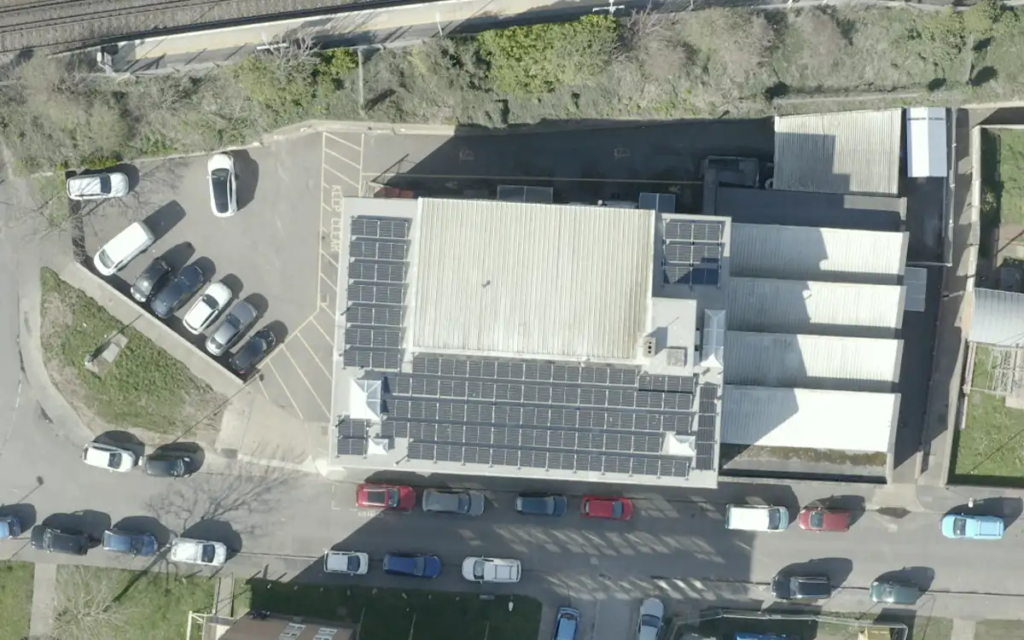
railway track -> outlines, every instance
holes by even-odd
[[[27,2],[8,2],[0,4],[0,53],[13,53],[31,49],[59,51],[126,40],[190,31],[200,28],[216,28],[241,24],[314,16],[378,6],[409,4],[410,0],[258,0],[35,0]]]

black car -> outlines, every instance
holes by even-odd
[[[36,549],[52,552],[74,555],[85,555],[88,551],[90,543],[89,537],[80,531],[69,529],[59,529],[45,525],[35,525],[31,531],[31,544]]]
[[[567,510],[567,500],[565,496],[554,494],[526,493],[516,496],[515,509],[519,514],[559,517],[565,514]]]
[[[265,327],[254,334],[228,361],[228,367],[236,374],[243,377],[250,375],[255,368],[277,344],[277,339],[271,330]]]
[[[870,587],[870,596],[873,602],[880,603],[902,605],[914,605],[922,594],[921,589],[915,585],[888,580],[875,580]]]
[[[773,580],[771,587],[772,595],[776,598],[781,600],[802,601],[817,600],[830,598],[832,594],[832,588],[828,577],[821,575],[798,575],[779,573]]]
[[[197,463],[191,455],[177,455],[159,453],[144,457],[143,466],[145,474],[156,477],[183,478],[192,475],[197,469]]]
[[[156,316],[162,319],[168,318],[188,302],[200,289],[206,281],[205,273],[194,263],[185,267],[165,286],[156,293],[150,304],[150,308]]]
[[[145,304],[155,291],[159,290],[163,282],[173,269],[164,259],[158,258],[151,262],[149,266],[138,276],[131,288],[131,294],[134,299],[141,304]]]

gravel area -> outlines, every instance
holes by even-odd
[[[0,52],[15,52],[27,49],[53,47],[66,49],[78,46],[108,41],[124,36],[134,36],[151,32],[226,23],[266,16],[280,16],[296,12],[326,10],[353,4],[360,0],[213,0],[42,0],[20,1],[4,0],[0,6]]]

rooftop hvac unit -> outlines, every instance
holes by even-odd
[[[644,357],[652,357],[656,354],[657,350],[657,345],[655,336],[646,336],[643,341],[643,351]]]

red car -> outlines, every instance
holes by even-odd
[[[361,507],[403,511],[411,511],[416,503],[416,495],[413,488],[406,486],[395,486],[363,484],[358,487],[356,498],[357,505]]]
[[[587,496],[582,499],[581,508],[581,515],[586,518],[595,518],[619,520],[629,520],[633,514],[633,506],[630,500],[623,498],[611,498],[591,496]]]
[[[801,529],[813,531],[836,532],[845,532],[849,530],[851,515],[849,511],[827,509],[818,507],[810,507],[802,510],[798,517],[798,524]]]

